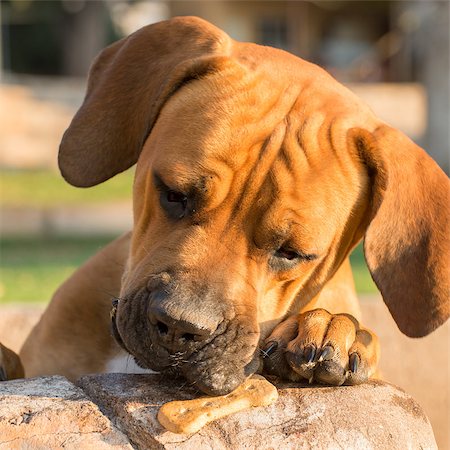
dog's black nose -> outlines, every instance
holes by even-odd
[[[149,321],[155,329],[159,342],[166,346],[170,346],[172,350],[176,351],[180,350],[190,342],[198,342],[206,340],[213,335],[217,328],[218,322],[212,319],[206,314],[202,314],[194,308],[183,308],[175,302],[173,298],[169,297],[164,292],[152,292],[152,300],[148,312]]]
[[[163,309],[157,306],[152,306],[149,311],[150,322],[154,325],[161,340],[165,342],[175,343],[175,341],[182,341],[179,343],[190,341],[203,341],[213,334],[214,330],[202,327],[201,325],[175,317]]]

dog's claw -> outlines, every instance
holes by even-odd
[[[349,361],[349,365],[351,372],[356,373],[357,370],[360,363],[360,359],[358,354],[356,353],[352,353],[350,356]]]
[[[308,364],[312,363],[316,355],[316,347],[312,345],[309,345],[305,347],[303,354],[303,356],[307,364]]]
[[[274,341],[270,341],[265,345],[263,349],[261,349],[262,357],[265,358],[269,357],[272,353],[276,351],[278,347],[278,342]]]
[[[323,348],[319,357],[318,362],[320,362],[328,360],[332,358],[334,354],[334,349],[332,346],[328,345]]]

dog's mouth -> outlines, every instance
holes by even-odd
[[[123,341],[118,330],[116,320],[117,314],[117,310],[119,303],[119,299],[117,298],[113,298],[111,304],[110,316],[111,326],[111,333],[115,340],[121,348],[131,355],[130,351],[128,350]]]
[[[122,306],[119,314],[119,299],[113,299],[111,313],[111,326],[112,334],[120,346],[133,357],[137,365],[145,369],[149,369],[166,374],[171,377],[182,377],[201,391],[209,395],[221,395],[229,393],[236,388],[249,376],[256,372],[260,368],[261,358],[257,345],[259,336],[258,330],[251,330],[249,326],[238,320],[222,321],[212,336],[202,342],[197,342],[193,339],[186,338],[182,349],[170,345],[166,345],[157,338],[157,327],[149,327],[145,320],[134,322],[132,317],[143,315],[127,314],[126,304]],[[129,333],[124,330],[131,329],[135,329],[135,333]]]

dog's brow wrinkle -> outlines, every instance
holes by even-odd
[[[235,222],[240,216],[244,216],[251,205],[255,203],[255,198],[259,193],[262,186],[268,177],[272,166],[278,155],[281,150],[281,146],[286,130],[286,126],[284,121],[275,127],[271,134],[265,139],[258,153],[254,151],[248,153],[246,164],[251,165],[253,169],[246,171],[241,171],[242,175],[237,176],[234,185],[238,190],[238,194],[234,201],[234,205],[229,217],[229,227],[231,222]],[[247,172],[246,177],[242,174]]]

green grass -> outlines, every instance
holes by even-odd
[[[350,257],[356,289],[359,294],[370,294],[378,292],[378,290],[374,283],[372,279],[369,271],[366,265],[363,250],[361,243],[353,252]]]
[[[17,301],[24,302],[48,302],[56,288],[82,263],[114,238],[108,237],[101,237],[91,238],[77,237],[75,238],[26,238],[4,239],[0,242],[1,249],[0,268],[0,303]]]
[[[48,208],[47,207],[103,203],[127,200],[131,198],[133,178],[133,168],[99,185],[86,189],[73,187],[66,182],[59,173],[47,170],[28,170],[12,171],[4,170],[0,171],[1,187],[1,202],[3,206]]]
[[[4,303],[17,301],[24,302],[48,302],[56,288],[85,260],[114,238],[105,236],[92,238],[81,237],[63,238],[25,238],[3,239],[0,243],[1,247],[0,270],[0,303]],[[356,286],[359,293],[374,293],[376,289],[366,268],[361,247],[359,246],[354,252],[351,259],[355,277]]]
[[[0,243],[0,303],[15,301],[48,301],[57,287],[84,261],[112,238],[25,238],[13,238],[3,237]],[[69,185],[58,172],[47,170],[0,170],[1,206],[46,209],[61,206],[65,207],[111,203],[131,199],[134,169],[130,169],[100,185],[87,189],[76,188]]]

